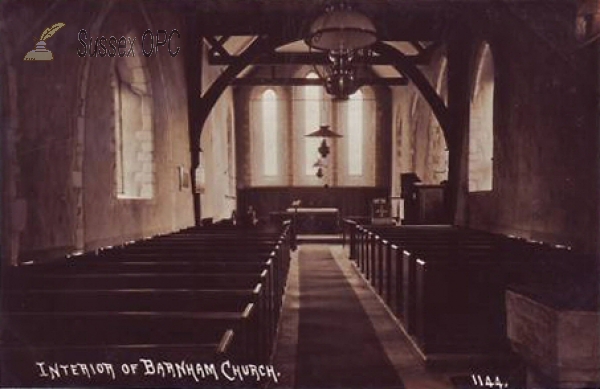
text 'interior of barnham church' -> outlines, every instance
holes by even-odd
[[[600,388],[600,0],[0,0],[0,388],[60,388],[449,389],[569,389]]]

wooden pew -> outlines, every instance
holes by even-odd
[[[31,275],[19,278],[15,277],[8,279],[3,286],[7,289],[31,289],[35,288],[46,289],[101,289],[109,284],[111,288],[120,289],[185,289],[208,288],[230,288],[234,289],[253,288],[256,284],[261,282],[261,277],[266,277],[266,271],[264,276],[251,274],[233,273],[209,274],[169,273],[122,273],[117,275],[110,273],[72,274],[55,274]]]
[[[416,228],[400,228],[357,226],[355,230],[358,263],[384,299],[400,317],[406,327],[426,354],[445,353],[485,353],[491,350],[508,352],[508,344],[505,333],[504,293],[509,283],[513,282],[558,285],[557,273],[567,275],[568,267],[558,271],[565,262],[565,252],[559,254],[556,249],[548,246],[453,227],[431,228],[420,226]],[[388,254],[402,250],[401,265],[393,269],[392,261],[398,264],[398,255]],[[388,295],[396,283],[396,296]],[[391,244],[395,245],[396,251],[391,249]]]
[[[3,304],[10,308],[1,336],[3,340],[0,358],[19,357],[18,347],[28,345],[47,355],[73,356],[81,351],[85,356],[105,351],[126,357],[127,351],[135,353],[145,350],[172,351],[174,356],[183,356],[189,349],[189,339],[173,337],[144,338],[143,333],[148,335],[161,329],[175,329],[176,333],[189,333],[194,319],[196,331],[215,334],[221,331],[223,336],[193,340],[201,354],[210,359],[219,352],[254,363],[267,360],[273,345],[289,263],[289,224],[280,232],[258,233],[237,229],[196,229],[124,245],[72,258],[65,263],[33,266],[20,269],[8,278],[9,290],[3,297]],[[45,328],[59,329],[69,334],[67,338],[35,338],[45,320]],[[104,345],[95,345],[84,337],[91,332],[100,331],[99,342]],[[154,331],[139,330],[134,337],[127,338],[126,333],[135,331],[144,323]],[[27,342],[19,343],[19,336],[15,336],[14,328],[19,328],[19,335],[26,334]],[[252,297],[247,293],[254,286]]]
[[[4,387],[29,387],[66,386],[87,387],[91,386],[113,387],[172,387],[172,380],[149,376],[142,369],[140,357],[151,361],[162,361],[185,362],[187,366],[197,363],[219,363],[232,357],[233,353],[233,343],[237,342],[233,329],[226,329],[220,334],[215,332],[214,337],[206,336],[203,343],[188,342],[184,344],[144,344],[134,345],[68,346],[64,345],[44,346],[36,346],[29,344],[8,346],[4,345],[0,346],[0,385]],[[203,378],[199,375],[187,374],[176,380],[183,385],[202,385],[203,381],[211,382],[211,378],[207,375]],[[137,374],[124,374],[121,365],[138,364]],[[79,364],[67,374],[56,366],[55,363],[68,364]],[[56,371],[51,372],[51,368],[58,369],[60,376],[56,376]],[[185,368],[186,373],[190,372],[189,368]],[[197,371],[192,367],[191,371]]]

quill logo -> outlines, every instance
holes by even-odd
[[[24,58],[24,61],[49,61],[53,60],[53,55],[51,51],[46,48],[46,40],[53,36],[57,31],[65,25],[65,23],[57,23],[52,26],[45,29],[41,36],[39,41],[36,45],[35,49],[28,52]]]

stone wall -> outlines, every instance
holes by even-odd
[[[447,179],[448,169],[448,157],[446,141],[438,122],[429,106],[412,82],[407,86],[393,88],[393,111],[392,192],[392,196],[400,196],[400,174],[414,172],[421,178],[422,182],[429,184],[437,184]],[[446,77],[446,60],[443,47],[437,52],[428,65],[421,68],[430,83],[443,98],[447,92]]]
[[[5,225],[3,240],[6,256],[13,262],[45,259],[179,229],[193,224],[190,189],[180,189],[178,167],[189,169],[189,154],[186,85],[183,63],[185,54],[184,26],[179,16],[141,2],[81,2],[72,0],[63,2],[40,1],[35,3],[7,2],[2,4],[1,30],[4,57],[0,69],[0,89],[11,105],[2,105],[3,125],[10,124],[3,143],[4,180],[3,185]],[[125,58],[77,56],[82,47],[78,39],[79,30],[86,29],[88,38],[128,36],[135,30],[134,55],[142,56],[141,35],[146,29],[179,29],[183,36],[172,43],[182,48],[175,58],[165,50],[145,59],[153,105],[152,125],[154,138],[152,149],[155,171],[152,197],[144,199],[122,199],[117,196],[115,137],[116,112],[113,77],[116,64]],[[66,25],[47,41],[47,48],[53,52],[54,60],[23,62],[24,55],[31,50],[44,29],[59,21]],[[9,78],[14,86],[8,89]]]
[[[576,37],[576,10],[573,3],[548,5],[524,4],[486,6],[464,14],[457,24],[459,32],[449,30],[445,50],[460,50],[461,54],[448,58],[448,67],[460,70],[454,72],[455,81],[448,86],[450,112],[461,136],[457,150],[461,162],[457,219],[459,224],[484,230],[569,246],[589,252],[597,251],[598,169],[597,77],[596,44]],[[430,108],[412,85],[405,87],[395,87],[393,95],[394,150],[392,154],[392,193],[396,196],[400,192],[399,173],[416,172],[424,182],[435,183],[442,177],[435,174],[436,166],[432,161],[445,159],[440,141],[432,142],[436,121]],[[493,174],[493,190],[468,193],[469,118],[470,96],[475,80],[477,56],[483,42],[488,42],[494,58],[495,78]],[[435,87],[441,68],[439,58],[420,68]]]
[[[471,227],[569,246],[589,252],[595,251],[597,243],[598,177],[598,129],[595,106],[597,101],[595,57],[594,47],[586,46],[575,37],[575,9],[567,5],[547,7],[537,5],[533,7],[502,6],[491,10],[471,25],[472,65],[482,40],[488,41],[494,57],[495,73],[493,187],[492,192],[472,193],[466,195],[465,224]]]

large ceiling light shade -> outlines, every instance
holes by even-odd
[[[327,7],[325,13],[319,16],[312,24],[310,28],[309,33],[305,40],[310,47],[317,50],[337,52],[346,52],[365,48],[371,45],[377,41],[376,30],[372,21],[365,15],[352,9],[350,5],[344,1],[339,1],[331,4]]]

